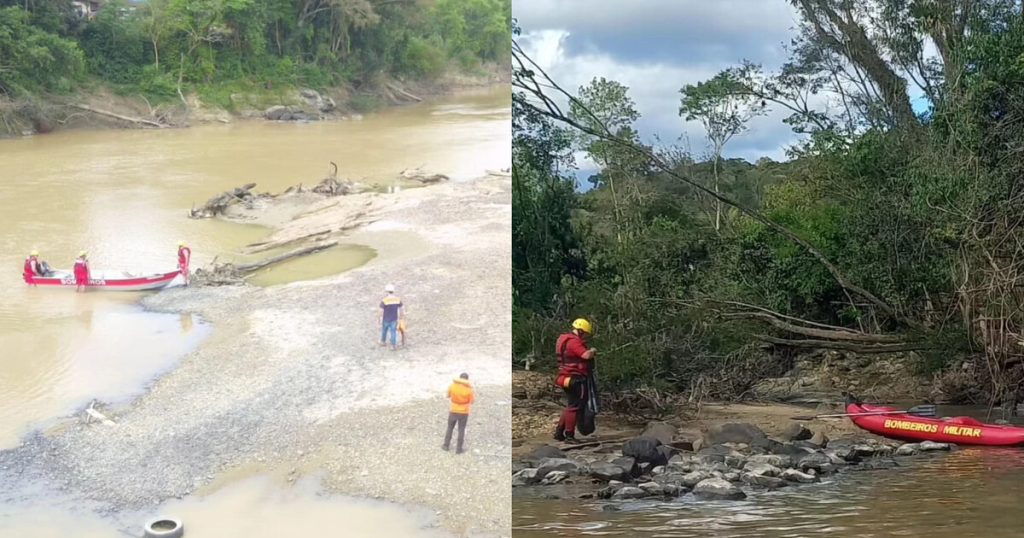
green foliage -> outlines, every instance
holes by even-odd
[[[0,0],[0,28],[0,88],[8,93],[71,90],[85,72],[130,91],[131,87],[155,97],[167,94],[169,80],[173,80],[176,94],[179,78],[186,90],[200,89],[207,99],[224,104],[230,88],[253,87],[307,86],[321,89],[348,83],[358,86],[378,80],[382,72],[421,78],[436,78],[451,64],[472,68],[484,61],[505,61],[510,31],[510,0],[442,0],[436,3],[402,2],[372,2],[368,0],[149,0],[140,4],[117,0],[104,4],[96,17],[88,21],[76,15],[68,0],[26,3]]]
[[[0,92],[15,95],[37,91],[67,92],[71,90],[75,82],[81,78],[84,72],[84,58],[81,50],[76,43],[40,29],[30,23],[30,14],[18,7],[0,8]]]

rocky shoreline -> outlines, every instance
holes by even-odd
[[[843,473],[896,468],[901,466],[900,460],[923,453],[956,450],[956,445],[930,442],[907,443],[868,437],[847,437],[831,440],[821,432],[814,432],[799,423],[792,423],[778,439],[769,436],[759,427],[746,423],[726,423],[709,428],[700,436],[694,437],[665,422],[649,423],[640,435],[622,442],[587,443],[580,445],[542,445],[519,457],[513,464],[512,485],[516,490],[543,488],[559,484],[576,486],[573,496],[580,499],[601,499],[613,501],[679,499],[687,495],[695,499],[738,500],[760,492],[818,482],[824,477]],[[558,494],[541,494],[549,498],[561,498]]]

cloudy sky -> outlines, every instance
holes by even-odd
[[[708,79],[721,70],[746,59],[763,64],[767,70],[774,70],[786,60],[782,45],[792,39],[797,16],[787,0],[513,0],[513,13],[524,32],[519,41],[524,50],[565,88],[574,90],[597,76],[613,79],[627,85],[642,117],[638,124],[642,136],[649,142],[656,133],[665,143],[685,134],[695,155],[701,155],[708,147],[700,124],[684,122],[678,115],[679,89],[685,85]],[[795,140],[795,136],[781,120],[785,115],[780,112],[753,121],[748,132],[732,141],[726,149],[727,156],[755,160],[763,155],[782,160],[785,147]]]

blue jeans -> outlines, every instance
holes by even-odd
[[[387,338],[390,333],[390,340],[392,346],[397,346],[397,320],[395,321],[387,322],[383,322],[382,325],[381,342],[382,344],[386,343]]]

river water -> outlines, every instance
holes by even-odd
[[[712,537],[745,538],[798,538],[824,536],[832,538],[867,538],[900,537],[957,538],[975,537],[1006,538],[1024,536],[1024,511],[1020,506],[1024,496],[1024,448],[966,448],[958,451],[898,460],[903,465],[897,469],[843,473],[825,478],[819,484],[799,485],[771,492],[750,492],[744,501],[696,501],[691,494],[670,502],[615,503],[590,500],[550,500],[542,498],[544,489],[516,495],[513,500],[513,532],[517,538],[605,536],[696,538]],[[974,412],[976,418],[984,418],[984,413]]]
[[[69,131],[0,142],[0,350],[0,449],[16,445],[22,436],[86,406],[90,400],[118,402],[141,392],[146,383],[194,348],[210,330],[197,318],[143,312],[136,304],[141,295],[94,292],[77,294],[71,289],[28,288],[21,280],[22,263],[33,248],[55,268],[69,268],[79,250],[89,250],[93,270],[174,271],[178,239],[186,239],[193,252],[193,268],[218,260],[247,260],[240,250],[269,232],[260,226],[185,218],[188,210],[220,192],[253,181],[259,191],[278,192],[298,183],[313,185],[327,175],[330,161],[337,163],[339,176],[383,187],[393,186],[401,169],[421,166],[462,181],[510,165],[510,93],[507,87],[456,96],[436,102],[386,110],[357,120],[304,123],[239,122],[182,129]],[[253,284],[268,285],[334,274],[367,262],[375,253],[362,245],[342,244],[338,248],[278,266],[254,277]]]

